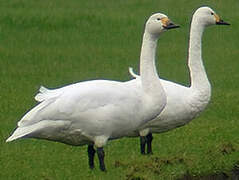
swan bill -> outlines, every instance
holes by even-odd
[[[230,25],[230,24],[226,22],[221,19],[215,23],[218,25]]]
[[[216,20],[216,25],[230,25],[230,24],[222,20],[219,16],[220,15],[214,14],[213,14]]]
[[[180,26],[179,25],[175,25],[169,18],[165,17],[161,19],[161,21],[163,25],[164,28],[167,29],[179,28]]]
[[[171,22],[168,26],[164,26],[164,28],[168,30],[169,29],[179,28],[181,26],[177,25],[176,25],[172,23]]]
[[[168,30],[169,29],[179,28],[180,26],[179,25],[175,25],[175,24],[171,22],[165,26],[163,26],[164,28]]]

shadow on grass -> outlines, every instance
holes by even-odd
[[[235,165],[232,171],[227,173],[221,172],[222,173],[213,174],[202,176],[193,176],[189,174],[185,174],[182,178],[176,179],[179,180],[239,180],[239,164],[237,165]]]

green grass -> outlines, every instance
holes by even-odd
[[[188,173],[195,176],[216,173],[222,171],[226,172],[233,168],[234,164],[239,162],[239,128],[238,71],[239,66],[238,57],[238,49],[239,15],[238,11],[239,5],[237,0],[222,1],[212,0],[198,1],[183,0],[179,1],[169,0],[144,0],[140,1],[134,0],[118,0],[84,1],[76,0],[60,1],[47,0],[37,1],[17,0],[13,1],[1,0],[0,13],[0,179],[48,180],[63,179],[130,179],[176,179]],[[165,33],[159,42],[158,55],[160,60],[157,64],[162,78],[188,85],[188,73],[186,61],[190,20],[192,11],[202,5],[210,5],[226,21],[231,23],[231,27],[211,27],[206,30],[203,40],[203,58],[212,86],[212,99],[206,111],[188,125],[163,134],[154,135],[153,147],[155,155],[149,156],[141,156],[139,152],[139,145],[138,138],[125,138],[110,142],[105,148],[107,173],[101,173],[98,167],[93,171],[88,170],[86,147],[73,147],[58,143],[29,139],[21,140],[11,143],[5,143],[5,139],[9,136],[24,113],[36,104],[33,98],[41,84],[53,88],[84,80],[101,78],[119,80],[129,80],[128,65],[138,69],[140,48],[144,22],[152,12],[162,12],[168,15],[175,23],[180,24],[181,28]]]

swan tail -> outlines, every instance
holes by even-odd
[[[47,95],[49,94],[51,90],[50,90],[43,86],[42,85],[39,89],[39,93],[35,96],[35,100],[39,102],[41,102],[45,100],[46,98],[47,100]]]
[[[129,67],[129,72],[131,76],[135,78],[139,78],[140,76],[134,73],[133,68],[131,67]]]
[[[44,94],[40,93],[39,93],[35,96],[35,100],[38,102],[41,102],[45,100],[46,99]]]
[[[51,90],[49,90],[49,89],[43,86],[40,86],[39,91],[41,93],[45,93]]]
[[[48,89],[43,86],[41,86],[39,90],[39,93],[35,96],[35,100],[39,102],[42,102],[48,99],[54,98],[58,96],[58,94],[59,96],[61,91],[57,90],[52,90]]]

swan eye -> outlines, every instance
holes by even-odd
[[[214,15],[213,11],[212,13],[211,11],[211,15]]]
[[[162,20],[160,19],[162,18],[157,18],[158,21]]]

